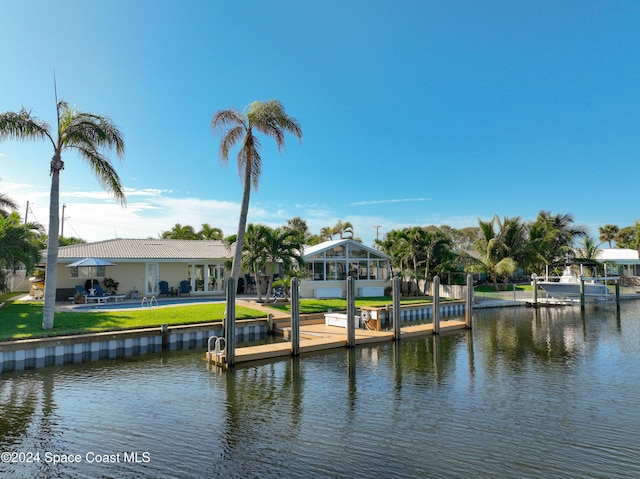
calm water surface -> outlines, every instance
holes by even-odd
[[[640,302],[624,302],[618,319],[614,307],[588,309],[584,317],[578,308],[509,309],[476,311],[473,331],[367,347],[240,367],[231,372],[215,372],[202,360],[204,351],[169,353],[137,359],[62,366],[0,376],[0,450],[14,462],[0,462],[1,478],[274,478],[341,477],[364,478],[640,478]],[[52,463],[76,455],[77,463]]]

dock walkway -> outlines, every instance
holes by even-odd
[[[300,326],[300,354],[318,351],[347,347],[347,331],[345,327],[327,326],[323,324],[309,324]],[[281,357],[291,356],[292,352],[291,341],[236,348],[234,360],[236,364]],[[393,340],[393,331],[375,331],[363,329],[355,329],[355,345],[381,343]],[[433,323],[402,327],[400,339],[422,337],[433,334]],[[440,320],[440,333],[444,332],[465,329],[467,324],[463,321],[457,320],[444,321]],[[212,353],[208,360],[214,363],[225,366],[224,357],[220,355],[216,358]],[[280,334],[286,338],[290,337],[290,327],[276,328],[276,334]]]

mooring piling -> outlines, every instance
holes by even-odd
[[[298,356],[300,352],[300,319],[299,296],[298,278],[291,278],[291,350],[293,356]]]

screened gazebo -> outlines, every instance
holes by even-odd
[[[391,286],[390,277],[390,257],[375,249],[359,243],[351,239],[339,239],[304,247],[305,275],[300,282],[300,291],[301,297],[312,297],[321,298],[346,296],[346,281],[349,276],[355,279],[355,291],[357,296],[382,296],[386,287]]]

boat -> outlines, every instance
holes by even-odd
[[[547,293],[549,297],[556,299],[571,299],[580,297],[580,279],[573,273],[570,265],[566,265],[562,275],[558,281],[538,281],[537,284]],[[606,299],[609,294],[607,284],[596,282],[596,278],[584,278],[584,296],[593,299]]]

